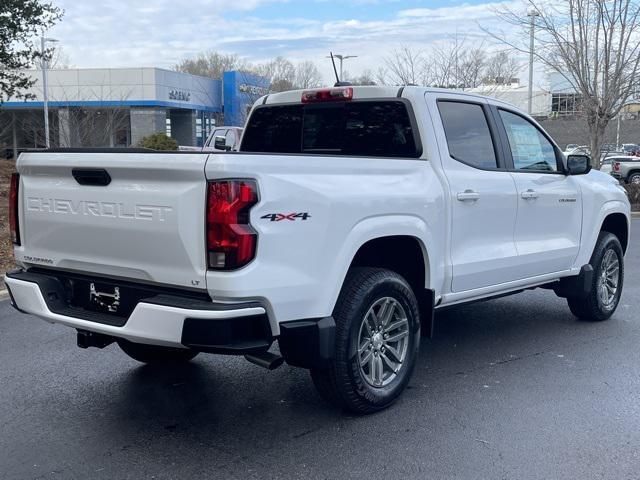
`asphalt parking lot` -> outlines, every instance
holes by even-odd
[[[611,321],[594,325],[573,319],[564,301],[548,291],[538,290],[443,312],[437,315],[436,338],[423,344],[421,358],[408,390],[394,407],[370,417],[354,417],[329,407],[317,395],[306,372],[286,366],[270,373],[241,359],[201,355],[192,363],[176,369],[158,369],[137,364],[112,345],[104,350],[82,350],[75,347],[74,331],[14,312],[7,301],[0,301],[0,479],[257,478],[427,478],[496,479],[585,478],[640,479],[640,297],[640,247],[640,220],[633,223],[633,242],[627,257],[626,283],[620,308]]]

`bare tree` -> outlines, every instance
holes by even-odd
[[[323,81],[322,76],[314,62],[310,61],[303,61],[295,66],[295,86],[302,89],[313,88],[322,85]]]
[[[560,0],[554,4],[541,0],[527,0],[530,16],[509,9],[499,10],[499,15],[508,22],[521,28],[525,38],[515,41],[492,34],[506,44],[525,52],[529,51],[527,41],[532,17],[535,28],[535,58],[551,69],[561,74],[580,97],[583,111],[589,131],[593,165],[599,168],[600,161],[599,154],[606,127],[637,90],[639,84],[640,50],[640,3],[636,0]]]
[[[13,112],[2,110],[0,113],[0,145],[9,143],[9,137],[13,127]]]
[[[387,69],[383,66],[379,66],[375,73],[374,80],[377,84],[382,85],[388,85],[392,83],[389,80],[389,73]]]
[[[351,78],[348,76],[344,77],[349,80],[348,81],[354,85],[369,86],[376,85],[375,77],[372,71],[367,69],[362,72],[360,76],[355,77]]]
[[[384,66],[380,68],[377,74],[379,83],[383,84],[394,85],[427,84],[430,78],[428,65],[423,51],[419,50],[415,50],[406,45],[401,45],[388,56],[384,57],[383,62]]]
[[[461,50],[458,62],[457,75],[457,83],[461,89],[475,88],[481,85],[486,74],[487,64],[487,52],[483,45],[476,48],[470,48]]]
[[[222,79],[224,71],[241,70],[251,70],[251,65],[237,54],[226,54],[214,51],[201,52],[195,59],[186,59],[174,66],[174,70],[186,73],[218,79]]]
[[[51,119],[50,124],[52,142],[61,146],[80,147],[115,147],[118,143],[118,134],[128,131],[130,123],[129,110],[125,108],[109,106],[112,100],[126,101],[130,97],[130,92],[123,92],[119,95],[111,91],[101,89],[91,92],[91,98],[99,106],[93,107],[58,107],[50,110]],[[28,109],[16,116],[17,129],[28,136],[33,147],[43,146],[45,142],[43,123],[42,110],[34,109]],[[73,99],[65,96],[51,99],[64,105],[73,103]]]
[[[486,67],[484,74],[484,83],[488,84],[509,83],[510,79],[517,77],[518,74],[522,67],[521,63],[517,61],[514,57],[505,52],[498,52],[487,60]]]
[[[450,40],[435,47],[428,60],[431,66],[432,84],[439,87],[460,89],[475,88],[482,84],[487,62],[487,53],[484,42],[474,47],[468,47],[467,37],[455,35]]]
[[[471,44],[467,37],[456,35],[435,46],[428,52],[414,50],[407,46],[402,46],[384,59],[384,66],[379,69],[376,75],[377,82],[381,84],[418,84],[456,89],[465,89],[478,87],[484,84],[492,71],[510,72],[519,70],[519,63],[511,56],[505,53],[490,55],[490,51],[483,42]]]
[[[76,109],[69,108],[71,131],[67,132],[58,126],[59,136],[69,135],[69,138],[64,142],[68,145],[72,145],[74,135],[79,146],[105,146],[114,147],[117,143],[117,132],[127,129],[129,125],[129,113],[127,109],[112,107],[100,107],[98,108]]]
[[[296,69],[292,62],[283,57],[279,56],[272,60],[260,65],[255,68],[256,73],[266,78],[270,81],[270,90],[274,92],[279,92],[293,89],[295,87],[296,79]]]
[[[469,57],[463,54],[465,46],[465,39],[455,35],[447,41],[441,44],[435,46],[428,59],[431,69],[433,85],[444,88],[464,88],[461,81],[460,76],[462,69],[462,56]]]
[[[15,112],[2,109],[0,111],[0,147],[4,150],[5,147],[13,144],[14,129],[18,127],[15,124]],[[0,159],[4,158],[4,151],[0,155]]]
[[[118,133],[126,131],[129,127],[129,114],[128,109],[107,106],[86,108],[76,107],[58,107],[49,112],[58,118],[50,123],[52,142],[61,146],[80,147],[114,147],[118,144],[117,140]],[[41,110],[29,110],[16,115],[16,123],[18,130],[29,136],[30,144],[34,147],[43,146],[45,142]]]
[[[50,49],[47,60],[47,67],[50,69],[67,69],[71,67],[70,57],[64,50],[62,46],[57,46]],[[40,68],[39,66],[36,68]]]
[[[468,37],[455,35],[447,42],[436,47],[429,58],[433,80],[433,85],[447,88],[466,89],[497,84],[496,79],[513,78],[521,68],[520,62],[513,56],[506,52],[491,53],[484,41],[471,43]]]

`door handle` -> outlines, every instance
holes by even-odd
[[[480,196],[478,192],[468,189],[463,192],[459,192],[457,195],[457,199],[460,201],[475,201],[479,200]]]
[[[528,200],[531,199],[536,199],[538,198],[538,194],[535,190],[531,189],[529,189],[521,193],[521,198]]]

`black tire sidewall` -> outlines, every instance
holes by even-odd
[[[383,408],[391,403],[402,393],[409,381],[416,362],[420,339],[420,325],[417,301],[411,289],[403,278],[389,271],[390,275],[382,277],[374,283],[362,297],[355,308],[343,313],[348,316],[348,346],[342,353],[347,355],[336,360],[346,368],[349,379],[361,400],[372,406]],[[362,320],[369,309],[376,301],[384,297],[391,297],[398,301],[406,313],[409,323],[409,345],[403,366],[395,379],[386,386],[377,388],[370,385],[362,376],[357,355],[358,339]]]
[[[599,239],[597,247],[591,260],[591,264],[594,270],[594,275],[591,294],[593,304],[597,307],[598,317],[605,319],[609,318],[617,309],[623,289],[624,279],[624,256],[621,245],[616,236],[610,233],[606,233]],[[619,261],[619,271],[618,286],[616,294],[615,303],[613,309],[605,309],[600,300],[597,289],[597,284],[600,273],[600,270],[605,254],[609,249],[613,249]]]

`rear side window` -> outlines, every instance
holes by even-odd
[[[348,102],[319,105],[296,105],[260,107],[253,112],[244,133],[241,150],[249,152],[288,153],[310,153],[360,156],[417,158],[421,155],[406,105],[400,101],[364,101],[362,102]]]
[[[449,150],[451,157],[461,162],[477,168],[486,169],[496,169],[498,165],[491,134],[484,111],[481,105],[451,101],[439,101],[438,106],[442,120]]]

